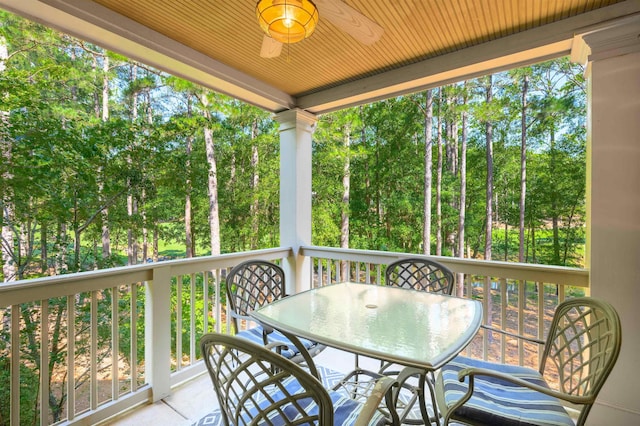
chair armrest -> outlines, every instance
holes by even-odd
[[[499,333],[519,339],[528,341],[530,342],[544,345],[546,342],[543,340],[531,337],[521,335],[514,333],[509,332],[492,326],[481,324],[481,328],[491,331]]]
[[[485,376],[499,379],[510,382],[517,385],[531,389],[550,396],[576,404],[588,404],[594,402],[594,397],[578,396],[568,394],[535,384],[511,375],[484,368],[466,368],[458,371],[458,378],[460,382],[465,382],[465,377],[469,376],[469,390],[468,394],[470,398],[473,391],[475,376]]]
[[[241,320],[245,320],[255,322],[257,321],[253,318],[247,315],[242,315],[232,310],[230,310],[231,317],[237,319]]]
[[[399,419],[393,403],[393,388],[398,385],[398,382],[390,377],[384,376],[379,378],[369,396],[366,400],[362,409],[358,416],[354,426],[367,426],[377,410],[384,397],[386,405],[392,417],[393,424],[399,424]]]
[[[241,315],[234,311],[230,311],[231,317],[240,320],[244,320],[248,322],[252,322],[261,325],[263,330],[263,340],[265,345],[267,345],[268,341],[266,336],[274,331],[272,327],[259,323],[256,319],[248,315]]]

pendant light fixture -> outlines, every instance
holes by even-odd
[[[314,3],[310,0],[258,0],[256,7],[256,14],[260,25],[263,30],[268,36],[281,43],[290,44],[298,42],[308,37],[313,33],[319,18],[318,11]]]

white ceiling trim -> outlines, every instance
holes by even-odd
[[[438,87],[506,70],[524,66],[570,54],[572,43],[572,39],[563,41],[528,50],[486,61],[474,63],[470,65],[452,66],[446,67],[448,57],[440,57],[420,63],[421,67],[434,70],[440,68],[447,70],[435,73],[425,77],[412,79],[395,84],[390,84],[381,88],[347,96],[343,93],[342,97],[334,100],[330,99],[324,103],[314,104],[322,99],[322,94],[327,95],[326,92],[299,98],[300,107],[317,114],[325,113],[353,106]],[[340,89],[346,89],[342,85]]]

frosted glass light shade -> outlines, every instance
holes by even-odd
[[[314,3],[310,0],[259,0],[256,6],[256,13],[260,26],[267,35],[280,42],[289,44],[298,42],[310,36],[313,32],[316,26],[319,17],[317,9]]]

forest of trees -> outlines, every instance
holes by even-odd
[[[279,139],[277,123],[264,111],[5,12],[0,12],[0,187],[2,214],[2,282],[163,259],[249,250],[279,246]],[[320,245],[578,266],[583,262],[585,191],[586,92],[581,67],[560,59],[320,116],[313,140],[313,244]]]

